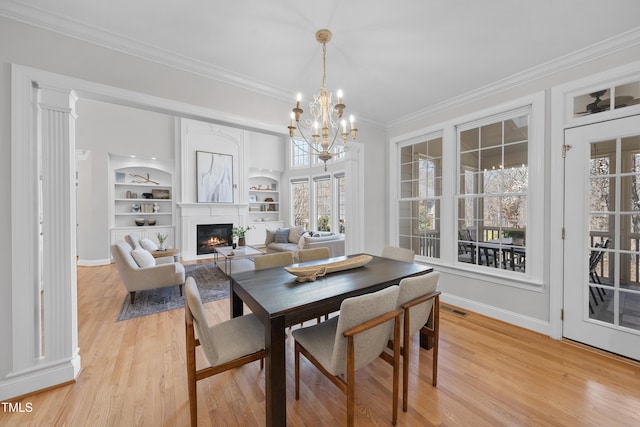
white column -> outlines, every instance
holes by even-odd
[[[75,202],[75,119],[74,108],[77,97],[71,89],[39,85],[21,69],[13,66],[12,85],[12,276],[12,334],[11,338],[12,368],[0,385],[0,401],[73,380],[80,370],[78,339],[75,251],[76,229]]]
[[[74,109],[77,96],[71,91],[41,86],[39,103],[41,122],[42,172],[43,253],[44,347],[44,358],[50,362],[60,362],[78,358],[76,274],[76,257],[75,160],[75,114]]]

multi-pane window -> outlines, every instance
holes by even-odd
[[[301,140],[291,139],[291,167],[295,168],[304,167],[309,167],[310,163],[310,157],[308,149],[305,147],[307,143]]]
[[[400,147],[400,193],[398,219],[399,217],[399,247],[411,249],[418,255],[440,258],[440,210],[442,191],[442,137],[435,137],[425,141]]]
[[[295,226],[303,226],[305,230],[309,230],[310,224],[310,204],[309,181],[308,179],[297,179],[291,181],[292,219],[292,224]]]
[[[526,111],[502,120],[487,120],[483,124],[458,129],[459,174],[458,203],[458,261],[522,272],[526,270],[526,232],[528,204],[528,153],[530,112]]]
[[[315,192],[316,227],[318,231],[331,231],[332,223],[332,196],[330,176],[320,177],[314,178]]]
[[[346,229],[345,206],[345,177],[344,173],[334,175],[336,186],[337,207],[338,227],[338,233],[344,234]]]

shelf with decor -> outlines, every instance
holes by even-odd
[[[133,232],[157,242],[157,233],[167,235],[170,243],[174,243],[174,210],[172,170],[173,165],[159,161],[111,156],[111,162],[113,177],[112,196],[111,235],[111,244]]]
[[[248,204],[249,208],[249,220],[254,223],[265,222],[279,221],[280,205],[278,187],[279,183],[277,179],[267,176],[254,176],[249,178]]]

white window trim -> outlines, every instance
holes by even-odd
[[[544,267],[543,263],[545,230],[544,225],[544,183],[545,93],[542,91],[422,129],[391,139],[390,162],[390,177],[389,240],[390,244],[397,244],[398,234],[398,207],[400,183],[399,151],[402,146],[422,141],[442,131],[443,143],[443,158],[441,218],[441,259],[417,257],[417,259],[448,270],[462,273],[466,276],[483,280],[490,276],[492,282],[508,286],[536,290],[540,290],[543,283]],[[489,118],[494,119],[530,106],[531,110],[529,129],[528,156],[529,180],[527,226],[532,232],[527,235],[527,273],[520,273],[497,269],[482,269],[470,267],[457,262],[457,196],[458,154],[457,129]]]

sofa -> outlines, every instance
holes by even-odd
[[[301,227],[292,226],[288,228],[270,229],[266,229],[265,245],[267,253],[283,252],[289,251],[294,253],[294,257],[297,261],[297,252],[302,249],[308,249],[321,247],[325,247],[329,248],[331,257],[342,256],[345,254],[345,243],[344,236],[326,232],[310,232],[306,231]]]

